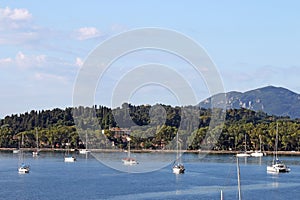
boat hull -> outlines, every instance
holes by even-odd
[[[39,151],[35,151],[33,152],[32,153],[33,156],[38,156],[39,155]]]
[[[238,157],[250,157],[251,155],[247,153],[239,153],[235,155]]]
[[[250,154],[252,155],[250,156],[255,157],[261,157],[265,155],[261,152],[255,152]]]
[[[76,160],[76,158],[74,157],[65,157],[64,160],[64,162],[75,162]]]
[[[135,165],[139,163],[135,160],[137,159],[131,158],[126,158],[122,159],[123,164],[126,165]]]
[[[267,166],[267,172],[274,173],[285,173],[290,172],[290,168],[283,164],[274,164],[270,166]]]
[[[12,153],[19,153],[21,151],[17,149],[16,149],[12,151],[14,152]]]
[[[87,154],[91,152],[91,151],[84,149],[80,150],[79,149],[79,154]]]
[[[177,165],[174,165],[173,168],[173,173],[176,174],[183,174],[185,171],[185,169],[183,165],[181,164]]]
[[[18,168],[18,172],[21,174],[24,174],[29,173],[30,169],[31,168],[27,165],[22,165],[22,166]]]

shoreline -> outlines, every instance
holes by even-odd
[[[218,150],[220,151],[214,150],[184,150],[180,152],[186,153],[203,154],[231,154],[233,155],[238,153],[241,151]],[[132,149],[131,152],[134,153],[176,153],[176,150],[154,150],[148,149],[136,150]],[[88,149],[92,152],[99,153],[103,153],[108,152],[106,153],[115,152],[126,152],[125,150],[119,149]],[[40,148],[39,151],[42,152],[65,152],[68,150],[66,149],[62,149],[44,148]],[[300,151],[278,151],[277,154],[280,155],[291,155],[289,156],[295,155],[300,156]],[[15,148],[0,148],[0,152],[7,152],[12,151],[17,149]],[[31,152],[36,150],[36,148],[24,148],[22,149],[26,152]],[[273,151],[265,151],[263,152],[267,155],[273,155]],[[80,149],[70,149],[71,152],[76,152]],[[255,151],[247,151],[247,153],[252,153]]]

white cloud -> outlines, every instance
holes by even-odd
[[[34,41],[38,41],[38,29],[32,22],[32,15],[27,9],[23,8],[18,8],[12,9],[8,7],[4,8],[0,8],[0,45],[3,44],[7,45],[14,44],[12,45],[20,44],[24,44],[31,43]]]
[[[21,52],[18,52],[15,58],[15,63],[16,63],[18,67],[24,68],[33,67],[38,67],[45,63],[46,61],[46,56],[44,55],[26,55],[20,51]]]
[[[0,8],[0,15],[1,19],[7,19],[5,18],[12,20],[30,20],[32,18],[32,14],[26,9],[22,8],[9,9],[11,8],[8,7],[4,8]]]
[[[46,63],[47,62],[46,57],[45,55],[25,55],[23,52],[19,51],[14,58],[6,57],[8,58],[0,58],[0,67],[5,66],[16,66],[22,68],[30,68],[39,67]]]
[[[76,60],[75,65],[81,67],[83,64],[83,62],[81,58],[77,57]]]
[[[67,82],[65,78],[65,77],[57,75],[50,74],[46,73],[34,73],[36,74],[34,76],[36,80],[43,81],[52,81]]]
[[[76,39],[80,40],[84,40],[93,38],[101,36],[101,33],[97,28],[93,27],[84,27],[80,28],[75,31],[75,35]]]
[[[13,59],[8,57],[9,58],[4,58],[0,59],[0,67],[3,65],[12,63],[13,61]]]
[[[27,9],[19,8],[11,9],[8,7],[4,8],[0,8],[0,29],[3,30],[17,29],[26,27],[28,22],[30,23],[31,19],[32,19],[32,15]]]

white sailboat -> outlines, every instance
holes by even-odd
[[[68,142],[67,144],[66,142],[67,150],[66,154],[64,158],[64,162],[75,162],[76,161],[76,157],[71,155],[70,156],[69,149],[70,143]]]
[[[33,157],[35,157],[39,155],[39,146],[38,133],[37,128],[36,130],[36,151],[35,149],[32,153]]]
[[[25,164],[25,160],[24,153],[22,148],[24,144],[23,133],[22,136],[22,141],[20,150],[19,155],[19,163],[18,172],[21,174],[29,173],[30,169],[30,166],[27,164]]]
[[[80,149],[79,152],[81,154],[87,154],[91,152],[92,151],[88,150],[88,145],[87,136],[87,132],[86,134],[86,138],[85,145],[85,149]]]
[[[246,144],[247,146],[246,139],[247,138],[245,133],[245,143],[244,141],[245,145],[244,144],[245,149],[244,152],[237,153],[236,156],[239,157],[250,157],[251,155],[247,153],[247,148]]]
[[[178,139],[178,133],[177,131],[176,138],[176,161],[175,161],[172,169],[174,174],[183,174],[185,172],[185,168],[183,164],[180,162],[179,149],[181,150],[181,144]]]
[[[278,122],[276,128],[276,132],[275,149],[275,153],[273,153],[273,158],[272,165],[267,166],[267,172],[274,173],[279,173],[290,172],[290,168],[284,164],[281,160],[278,159],[277,151],[278,145]]]
[[[128,142],[128,146],[127,144],[128,148],[127,153],[127,157],[123,158],[122,161],[124,165],[134,165],[138,164],[137,160],[136,159],[131,157],[130,150],[130,143],[131,139],[130,137],[126,137],[126,138]]]
[[[20,139],[18,137],[18,148],[13,150],[14,155],[15,154],[20,152]]]
[[[260,149],[259,150],[252,153],[251,154],[252,157],[260,157],[264,156],[264,154],[261,150],[261,136],[259,136],[260,142]]]

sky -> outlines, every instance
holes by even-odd
[[[111,38],[128,31],[149,27],[173,30],[190,38],[201,46],[215,65],[221,79],[225,91],[238,91],[242,92],[270,85],[284,87],[300,94],[299,76],[300,72],[300,1],[261,1],[257,0],[251,1],[199,1],[195,0],[185,1],[160,1],[156,0],[146,1],[130,0],[126,1],[98,1],[94,0],[86,1],[36,1],[1,0],[0,7],[0,118],[10,115],[44,109],[63,108],[73,106],[74,101],[73,96],[77,78],[87,58],[101,44]],[[150,63],[157,63],[171,67],[192,86],[197,101],[203,100],[211,95],[204,79],[196,75],[191,66],[180,58],[169,53],[155,50],[142,50],[123,56],[113,62],[94,90],[94,104],[112,106],[113,91],[122,78],[136,67]],[[178,97],[183,94],[176,94],[182,85],[178,84],[178,88],[174,92],[160,84],[144,84],[136,87],[129,95],[129,101],[135,104],[152,104],[156,103],[178,104]],[[149,77],[149,73],[141,73],[137,76],[141,79]],[[172,77],[167,77],[168,81],[172,82]]]

